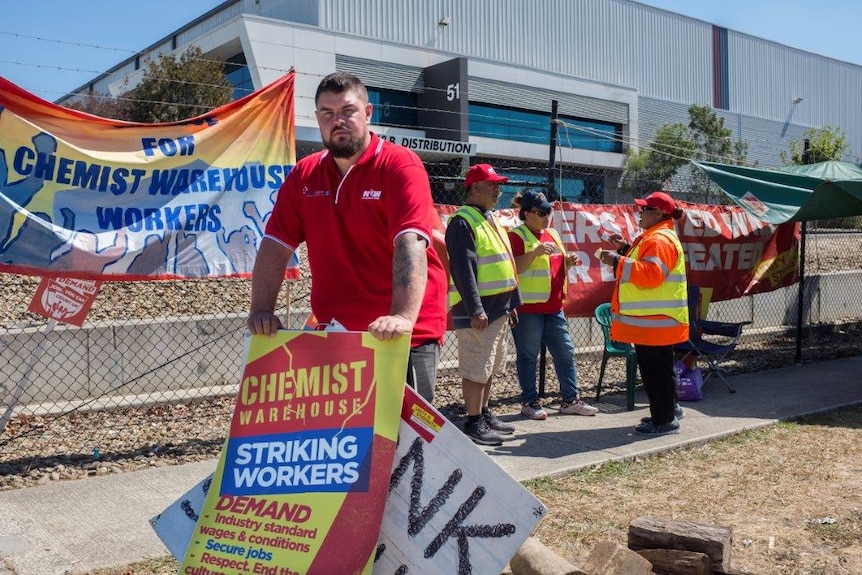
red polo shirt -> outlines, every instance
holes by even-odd
[[[390,313],[393,276],[394,238],[405,232],[416,232],[428,240],[428,281],[419,315],[412,336],[413,346],[433,340],[441,341],[445,330],[447,279],[445,271],[431,241],[432,231],[440,221],[433,204],[427,173],[420,159],[411,151],[381,139],[372,133],[368,149],[342,178],[333,159],[327,150],[302,158],[292,170],[279,191],[272,215],[266,226],[266,236],[294,249],[306,241],[312,278],[311,306],[319,321],[328,322],[335,318],[351,331],[364,331],[375,318]]]

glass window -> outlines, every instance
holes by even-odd
[[[406,127],[417,127],[417,99],[414,93],[373,88],[368,88],[369,101],[373,106],[372,123],[381,126]]]
[[[545,113],[513,109],[485,104],[469,103],[469,127],[470,135],[546,145],[550,143],[550,113]],[[563,123],[558,126],[557,138],[560,146],[569,148],[622,153],[621,133],[622,125],[580,119],[566,116],[559,116]]]
[[[225,62],[224,71],[228,80],[233,87],[232,99],[235,100],[243,97],[254,91],[254,87],[247,64],[245,54],[241,53],[229,58]]]
[[[501,189],[501,194],[497,204],[497,208],[510,208],[513,197],[519,192],[530,189],[548,194],[544,186],[547,182],[546,175],[540,175],[535,172],[519,172],[504,168],[498,169],[498,173],[503,173],[512,181],[518,182],[518,184],[502,184]],[[565,173],[561,178],[558,173],[555,178],[555,190],[556,198],[564,201],[580,203],[602,203],[602,197],[591,197],[584,191],[587,189],[586,180]],[[529,186],[533,182],[537,186]],[[597,191],[601,193],[602,189]]]

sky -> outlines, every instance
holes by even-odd
[[[47,100],[54,101],[81,86],[95,77],[174,32],[183,25],[221,4],[224,0],[147,0],[143,1],[115,0],[9,0],[3,3],[0,19],[0,76]]]
[[[4,3],[0,20],[0,76],[47,100],[56,100],[87,82],[100,73],[153,44],[196,17],[221,4],[223,0],[148,0],[143,2],[123,0],[10,0]],[[862,3],[858,0],[639,0],[643,3],[703,20],[710,23],[844,61],[862,65],[862,42],[858,41],[859,25],[862,20]]]

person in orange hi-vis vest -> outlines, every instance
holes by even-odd
[[[674,354],[673,345],[687,340],[689,331],[686,273],[683,248],[674,228],[674,221],[684,214],[667,193],[657,191],[642,199],[634,199],[640,209],[640,227],[645,231],[629,246],[618,233],[608,239],[618,250],[599,250],[596,255],[603,263],[612,267],[616,280],[611,304],[612,308],[611,338],[616,341],[634,344],[643,384],[650,403],[650,417],[644,419],[635,429],[635,433],[654,436],[678,433],[682,414],[676,402],[676,375],[673,369]]]

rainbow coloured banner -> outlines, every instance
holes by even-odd
[[[395,453],[410,342],[406,336],[386,341],[377,340],[367,333],[341,332],[280,331],[275,337],[250,336],[249,350],[230,430],[184,557],[182,573],[192,573],[202,568],[228,573],[370,573],[389,486],[389,478]]]
[[[294,72],[247,96],[192,119],[166,124],[140,124],[101,118],[48,103],[0,77],[0,271],[36,275],[118,280],[248,276],[279,187],[295,163],[293,100]]]

